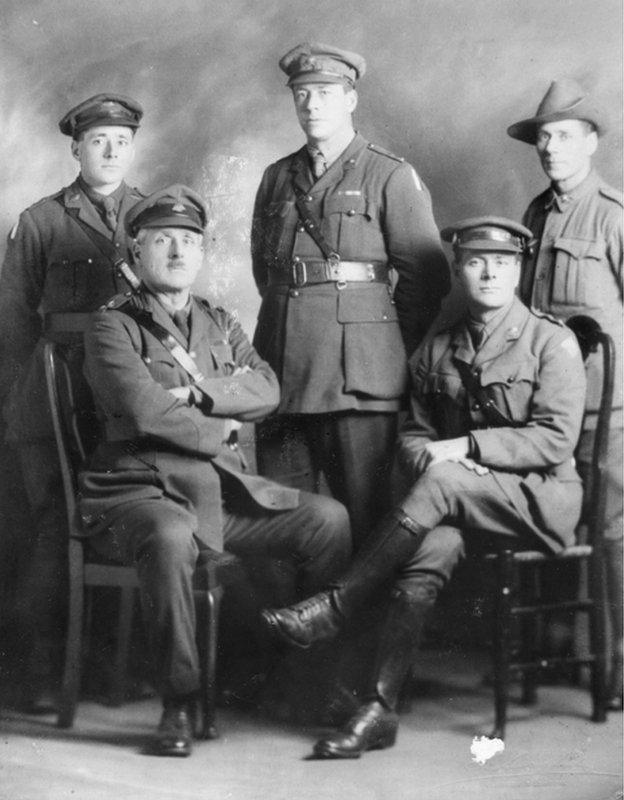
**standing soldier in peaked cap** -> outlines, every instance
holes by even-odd
[[[95,309],[124,285],[114,265],[117,259],[127,257],[123,219],[127,210],[143,196],[123,181],[134,159],[134,136],[143,115],[142,107],[130,97],[106,93],[93,96],[70,110],[59,123],[60,131],[71,138],[71,153],[81,167],[77,179],[69,186],[25,209],[10,234],[0,280],[0,380],[8,440],[15,449],[35,526],[34,550],[29,560],[29,574],[19,596],[20,621],[31,644],[24,706],[35,706],[38,695],[49,688],[51,664],[58,667],[66,565],[66,534],[60,474],[46,394],[43,356],[45,338],[57,338],[76,345],[70,351],[70,359],[78,372],[82,361],[82,334],[87,312]]]
[[[608,457],[607,520],[605,531],[607,588],[613,639],[612,673],[609,706],[622,709],[622,561],[623,505],[622,336],[624,241],[622,193],[605,183],[592,168],[592,157],[606,128],[604,114],[581,86],[570,78],[552,82],[534,116],[509,126],[509,136],[536,147],[543,170],[551,181],[549,188],[533,200],[524,215],[524,221],[539,240],[520,284],[520,295],[525,302],[565,320],[576,314],[586,314],[596,319],[614,339],[616,351],[615,386]],[[599,399],[594,393],[600,385],[598,377],[601,367],[598,357],[590,357],[588,368],[588,409],[597,411]],[[580,469],[588,469],[596,416],[590,413],[581,440]]]
[[[190,293],[202,265],[206,212],[202,199],[187,187],[175,185],[151,194],[128,212],[127,223],[142,284],[136,294],[117,296],[90,320],[85,336],[85,371],[105,433],[81,479],[81,513],[92,545],[100,554],[136,566],[148,634],[165,705],[154,748],[159,755],[188,756],[192,747],[192,713],[200,678],[194,626],[193,573],[206,559],[215,560],[214,551],[278,558],[295,563],[303,592],[314,591],[347,563],[352,549],[347,510],[335,500],[298,491],[250,474],[232,434],[242,422],[258,420],[276,408],[280,390],[274,371],[257,354],[233,316]]]
[[[352,117],[358,98],[354,83],[365,74],[365,60],[359,55],[319,43],[295,46],[279,62],[292,92],[297,118],[307,140],[302,148],[268,167],[257,190],[251,241],[254,276],[262,301],[254,342],[260,354],[272,365],[280,381],[282,397],[276,416],[259,426],[257,444],[259,471],[288,484],[317,491],[322,472],[333,495],[347,505],[351,516],[355,546],[387,506],[389,465],[396,434],[397,414],[404,400],[406,388],[406,360],[434,319],[449,285],[448,265],[441,249],[427,189],[409,164],[354,132]],[[394,290],[391,275],[397,278]]]
[[[369,681],[358,710],[339,732],[316,743],[314,751],[318,758],[357,758],[366,750],[393,746],[398,729],[397,704],[399,693],[412,662],[426,618],[462,552],[459,528],[468,541],[489,540],[491,536],[554,553],[573,543],[582,503],[582,486],[574,467],[573,452],[581,426],[585,393],[585,375],[575,335],[568,329],[527,308],[514,296],[532,232],[514,221],[496,217],[466,219],[442,231],[442,238],[453,243],[456,277],[466,302],[466,310],[458,319],[427,338],[410,359],[410,415],[399,437],[399,460],[409,487],[394,509],[363,544],[346,573],[328,586],[328,590],[295,606],[262,612],[267,629],[279,640],[302,648],[332,637],[366,609],[382,604],[387,613],[378,635],[375,659],[365,667]]]

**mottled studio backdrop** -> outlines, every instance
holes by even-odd
[[[209,201],[211,213],[209,268],[200,288],[239,314],[248,332],[252,331],[258,304],[250,275],[248,240],[253,196],[264,165],[299,147],[302,139],[277,60],[291,46],[310,37],[357,51],[366,57],[369,71],[361,82],[356,126],[370,139],[409,159],[430,187],[439,226],[460,216],[489,211],[516,217],[545,183],[533,149],[505,136],[506,125],[532,114],[552,78],[571,75],[593,90],[611,113],[611,131],[601,144],[597,163],[605,178],[621,189],[622,157],[621,0],[273,0],[133,0],[39,0],[0,0],[0,89],[2,133],[0,137],[0,251],[19,210],[74,179],[76,163],[70,156],[69,140],[58,132],[57,120],[71,106],[99,91],[128,93],[144,104],[145,114],[131,181],[147,191],[176,180],[192,185]]]

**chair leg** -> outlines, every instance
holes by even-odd
[[[216,673],[219,613],[222,595],[221,586],[211,590],[200,593],[202,598],[198,612],[198,623],[200,636],[198,636],[200,657],[202,667],[201,688],[202,726],[198,736],[202,739],[213,739],[218,738],[218,731],[216,725]]]
[[[109,695],[109,704],[115,707],[119,706],[124,702],[126,691],[127,669],[133,618],[135,591],[134,587],[122,586],[120,590],[120,598],[115,659]]]
[[[605,575],[602,551],[596,548],[590,562],[590,569],[589,584],[593,602],[589,617],[590,629],[590,643],[594,660],[591,665],[592,720],[596,722],[606,722],[607,685],[606,642],[606,616],[604,583]]]
[[[80,565],[79,574],[75,574],[76,570],[70,569],[69,596],[69,604],[63,673],[57,721],[57,728],[71,728],[73,725],[79,692],[81,675],[82,645],[83,620],[84,612],[84,594],[82,570]]]
[[[534,661],[534,650],[538,635],[537,617],[533,614],[528,614],[522,619],[521,628],[521,662],[528,663]],[[527,568],[523,572],[521,579],[521,597],[528,602],[539,596],[539,572],[534,569]],[[522,683],[521,704],[529,706],[537,703],[537,673],[533,670],[525,670],[522,676]]]
[[[496,561],[497,569],[496,594],[495,598],[493,648],[494,652],[494,671],[495,727],[489,738],[504,739],[506,728],[509,681],[509,671],[511,632],[511,602],[513,571],[513,552],[506,550],[500,552]]]

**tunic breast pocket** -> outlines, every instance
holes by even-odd
[[[51,312],[72,311],[81,312],[95,310],[114,295],[118,289],[110,262],[105,258],[88,258],[74,259],[64,258],[49,265],[47,272],[44,293],[44,302],[46,311]]]
[[[589,306],[594,305],[593,297],[595,293],[593,289],[594,284],[599,281],[597,268],[605,253],[604,244],[596,241],[561,237],[555,240],[553,245],[554,253],[554,267],[551,291],[551,300],[554,304]]]
[[[528,355],[524,361],[502,363],[498,361],[485,366],[481,374],[481,384],[489,398],[493,400],[496,408],[513,421],[523,423],[529,418],[531,401],[537,380],[538,366],[537,361]]]
[[[341,256],[346,260],[354,259],[356,253],[369,253],[371,246],[367,240],[374,209],[363,195],[355,195],[338,194],[328,197],[325,202],[324,216],[329,221],[332,233],[333,242]]]

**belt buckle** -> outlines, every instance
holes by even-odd
[[[327,257],[327,263],[330,271],[330,275],[335,281],[336,288],[339,292],[346,288],[347,284],[347,280],[342,280],[338,278],[338,271],[340,264],[340,255],[332,251]],[[332,276],[332,270],[336,270],[335,276]]]
[[[292,267],[292,277],[293,285],[299,287],[304,286],[307,282],[307,271],[305,262],[297,260],[293,262]]]

